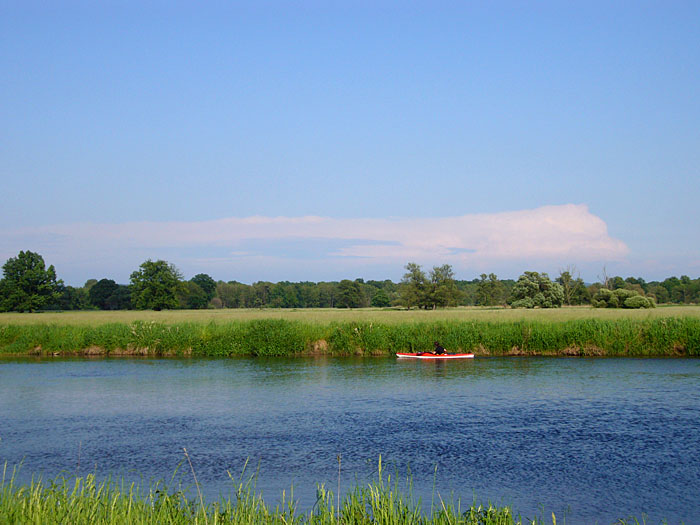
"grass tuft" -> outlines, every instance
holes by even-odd
[[[0,486],[0,522],[8,525],[29,523],[56,524],[70,523],[75,525],[90,524],[215,524],[333,525],[344,524],[442,525],[545,525],[545,521],[537,518],[527,519],[514,515],[510,508],[474,504],[463,512],[458,504],[447,504],[440,497],[440,506],[429,514],[422,513],[420,502],[415,503],[411,494],[402,492],[391,478],[384,479],[380,469],[377,479],[365,486],[358,486],[350,490],[336,508],[336,496],[322,485],[317,487],[317,500],[312,509],[305,513],[299,511],[293,497],[287,498],[284,492],[279,504],[269,507],[255,491],[255,475],[244,481],[237,481],[229,472],[235,491],[234,496],[209,503],[199,494],[198,500],[191,500],[182,490],[172,490],[163,482],[157,482],[144,490],[138,485],[110,479],[98,482],[93,473],[84,477],[66,478],[62,477],[46,482],[34,478],[29,485],[17,485],[14,480],[15,470],[8,481],[4,477]]]

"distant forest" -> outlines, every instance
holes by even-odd
[[[655,303],[700,304],[700,278],[694,279],[684,276],[648,282],[641,278],[603,275],[597,283],[585,283],[577,274],[574,266],[561,271],[551,280],[546,273],[526,272],[517,280],[500,279],[493,273],[470,280],[457,280],[450,265],[434,267],[427,273],[416,263],[408,263],[405,267],[406,272],[401,282],[356,279],[327,282],[272,282],[262,281],[246,284],[235,281],[218,281],[206,274],[199,274],[188,280],[171,264],[165,261],[145,261],[131,276],[129,284],[120,284],[108,278],[90,279],[81,287],[67,286],[57,277],[53,266],[46,267],[41,255],[26,250],[3,264],[3,277],[0,281],[0,311],[167,309],[236,308],[328,308],[399,307],[428,309],[455,306],[483,306],[550,307],[592,304],[599,307],[652,307]]]

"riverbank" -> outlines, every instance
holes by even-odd
[[[555,321],[534,319],[497,321],[479,320],[444,320],[408,322],[338,321],[323,323],[282,319],[264,319],[222,322],[173,322],[140,321],[99,324],[48,323],[44,324],[0,324],[0,355],[57,355],[114,356],[125,355],[215,357],[248,356],[360,355],[373,356],[392,356],[397,352],[410,352],[430,349],[436,339],[451,352],[473,352],[478,356],[522,355],[527,356],[556,356],[673,357],[700,356],[700,317],[668,317],[589,319]]]
[[[190,496],[180,488],[172,489],[163,482],[158,482],[145,489],[133,483],[111,480],[97,481],[95,476],[59,478],[45,482],[40,479],[34,480],[28,485],[16,485],[12,473],[6,480],[7,470],[5,465],[0,491],[0,522],[8,524],[40,523],[45,524],[69,523],[79,525],[134,523],[209,524],[232,524],[245,523],[285,525],[335,525],[341,523],[411,525],[440,525],[444,524],[467,525],[557,525],[556,517],[553,512],[550,519],[521,517],[508,507],[474,503],[464,508],[446,496],[435,494],[430,510],[424,510],[411,494],[403,491],[389,478],[385,481],[380,474],[377,480],[365,486],[354,487],[340,499],[330,490],[318,485],[316,503],[309,512],[300,512],[292,496],[282,495],[280,502],[274,506],[268,505],[254,489],[254,477],[242,483],[231,478],[233,496],[209,504],[193,487],[194,496]],[[640,523],[635,519],[615,521],[621,525]]]

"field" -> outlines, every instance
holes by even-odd
[[[450,352],[469,351],[481,355],[650,356],[700,356],[700,306],[688,307],[664,307],[648,310],[603,310],[588,308],[566,308],[554,310],[526,310],[463,308],[431,311],[367,310],[241,310],[82,312],[28,314],[4,314],[0,316],[0,353],[16,355],[128,355],[225,357],[238,356],[362,355],[391,356],[395,353],[431,350],[433,341],[440,341]]]
[[[370,322],[388,324],[447,321],[475,321],[498,322],[528,321],[557,322],[577,320],[611,320],[628,319],[641,320],[674,317],[688,317],[700,319],[700,306],[662,306],[652,309],[629,310],[625,309],[597,309],[589,306],[567,307],[556,309],[526,309],[467,307],[434,310],[364,309],[231,309],[144,311],[89,311],[29,313],[0,313],[0,325],[54,324],[92,326],[114,323],[131,323],[137,321],[155,322],[168,324],[193,322],[200,323],[228,323],[234,321],[249,321],[265,319],[277,319],[318,324],[327,324],[335,322]]]

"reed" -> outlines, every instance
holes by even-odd
[[[475,503],[463,510],[459,503],[447,504],[440,498],[441,505],[429,513],[422,512],[420,502],[415,502],[411,494],[402,492],[396,483],[383,479],[381,471],[377,479],[365,486],[356,486],[344,496],[339,507],[335,507],[334,494],[321,485],[317,486],[317,501],[309,512],[300,512],[293,498],[287,499],[284,493],[279,504],[269,507],[255,491],[252,478],[242,482],[232,478],[234,492],[232,496],[209,504],[204,498],[189,498],[181,488],[172,489],[163,482],[157,482],[144,489],[137,484],[109,479],[98,482],[93,473],[84,477],[67,478],[61,477],[46,482],[35,478],[27,485],[15,484],[15,470],[7,480],[4,471],[0,492],[0,522],[8,524],[40,523],[45,524],[182,524],[232,524],[327,525],[350,524],[437,525],[545,525],[545,521],[538,518],[527,519],[513,513],[510,508]]]
[[[220,357],[243,356],[360,355],[393,356],[395,352],[423,351],[432,348],[433,341],[438,340],[451,352],[470,351],[480,355],[557,355],[580,356],[700,356],[700,318],[688,316],[646,318],[574,319],[556,322],[534,319],[497,321],[440,319],[433,321],[386,323],[365,320],[322,323],[283,319],[258,319],[226,322],[181,322],[169,323],[149,321],[87,325],[58,323],[38,324],[0,324],[0,353],[14,355],[132,355]]]

